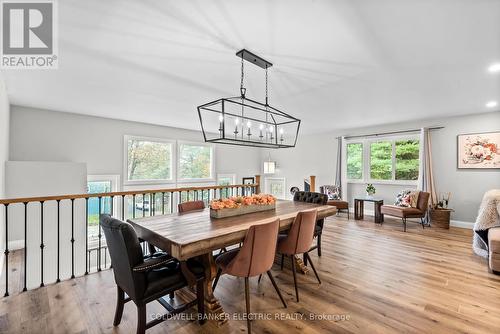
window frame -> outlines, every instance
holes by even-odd
[[[104,182],[111,181],[111,192],[116,192],[120,191],[120,175],[114,174],[87,174],[87,188],[89,182]],[[116,196],[113,200],[113,216],[117,218],[120,211],[121,213],[121,200],[120,202]],[[87,192],[88,194],[88,189]]]
[[[415,140],[419,141],[419,152],[420,150],[420,136],[417,134],[406,134],[408,135],[386,136],[382,136],[359,138],[345,141],[346,154],[345,158],[345,175],[347,183],[356,184],[364,184],[369,183],[376,184],[403,185],[414,186],[418,185],[418,180],[395,180],[396,170],[396,141]],[[391,142],[392,148],[391,156],[392,162],[391,180],[371,179],[371,143],[382,142],[385,141]],[[347,145],[358,143],[363,144],[363,160],[362,173],[363,177],[360,179],[347,179]],[[419,174],[421,169],[421,162],[419,158]]]
[[[213,144],[201,142],[180,140],[177,140],[176,157],[176,169],[178,177],[181,173],[180,170],[180,166],[181,146],[185,144],[186,145],[201,146],[210,147],[210,159],[211,163],[210,170],[210,174],[211,174],[209,178],[179,178],[181,177],[176,178],[177,183],[196,183],[217,182],[216,174],[215,161],[215,147]]]
[[[124,135],[123,148],[123,184],[127,186],[128,185],[143,185],[166,184],[176,184],[176,164],[174,163],[177,159],[176,155],[177,151],[176,146],[176,141],[171,139],[152,137],[139,136],[129,135]],[[155,179],[133,180],[128,180],[128,141],[131,140],[148,141],[153,142],[170,144],[171,146],[170,168],[171,174],[171,178],[167,179]]]

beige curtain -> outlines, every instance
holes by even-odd
[[[419,190],[431,193],[430,194],[429,203],[429,207],[434,207],[437,203],[438,199],[436,193],[432,169],[432,160],[431,139],[430,132],[428,128],[422,128],[420,134],[420,157],[421,165],[420,163],[419,184]]]

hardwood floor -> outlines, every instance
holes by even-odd
[[[288,270],[280,271],[278,266],[273,267],[273,272],[288,304],[288,309],[283,308],[268,278],[264,277],[258,286],[256,277],[250,280],[251,305],[253,312],[270,316],[273,320],[254,320],[253,333],[500,333],[500,277],[488,273],[486,260],[473,255],[471,248],[472,231],[455,228],[444,230],[434,228],[422,230],[420,225],[408,223],[408,233],[403,233],[401,222],[387,218],[383,226],[376,225],[371,221],[348,221],[343,215],[327,219],[323,235],[323,255],[319,259],[314,251],[311,255],[323,282],[320,286],[312,274],[298,275],[301,302],[295,303],[292,273]],[[102,272],[4,298],[0,302],[0,331],[11,333],[134,333],[136,324],[135,306],[130,303],[126,304],[122,324],[114,329],[112,325],[115,302],[115,287],[111,271],[107,270]],[[201,327],[193,320],[170,320],[147,331],[147,333],[223,333],[246,332],[246,319],[232,320],[233,314],[243,316],[245,308],[244,281],[233,277],[222,276],[215,293],[231,317],[227,324],[218,328],[212,321]],[[150,303],[147,314],[161,313],[165,310],[157,303]],[[333,319],[310,320],[321,316]],[[278,316],[285,320],[275,320]]]

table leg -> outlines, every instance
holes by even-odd
[[[384,217],[382,213],[381,212],[381,206],[384,204],[381,202],[376,202],[374,203],[375,219],[375,223],[382,224],[384,220]]]
[[[199,259],[202,263],[205,269],[206,284],[205,285],[205,309],[207,314],[210,318],[209,319],[216,321],[217,325],[221,326],[228,321],[227,317],[218,299],[214,296],[212,288],[213,281],[215,278],[217,271],[216,263],[211,252],[210,253],[199,256]]]
[[[355,220],[360,220],[359,213],[359,208],[360,210],[359,205],[360,201],[356,199],[355,198],[354,204],[354,208]]]

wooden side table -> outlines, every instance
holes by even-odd
[[[374,211],[375,215],[374,219],[375,223],[382,224],[384,221],[384,216],[381,212],[381,206],[383,205],[383,201],[382,199],[370,198],[355,198],[354,200],[355,218],[357,220],[362,220],[364,217],[364,202],[373,202],[374,204]]]
[[[449,229],[450,224],[451,214],[454,210],[453,209],[437,208],[435,209],[430,209],[430,221],[432,225],[436,227],[445,229]]]

